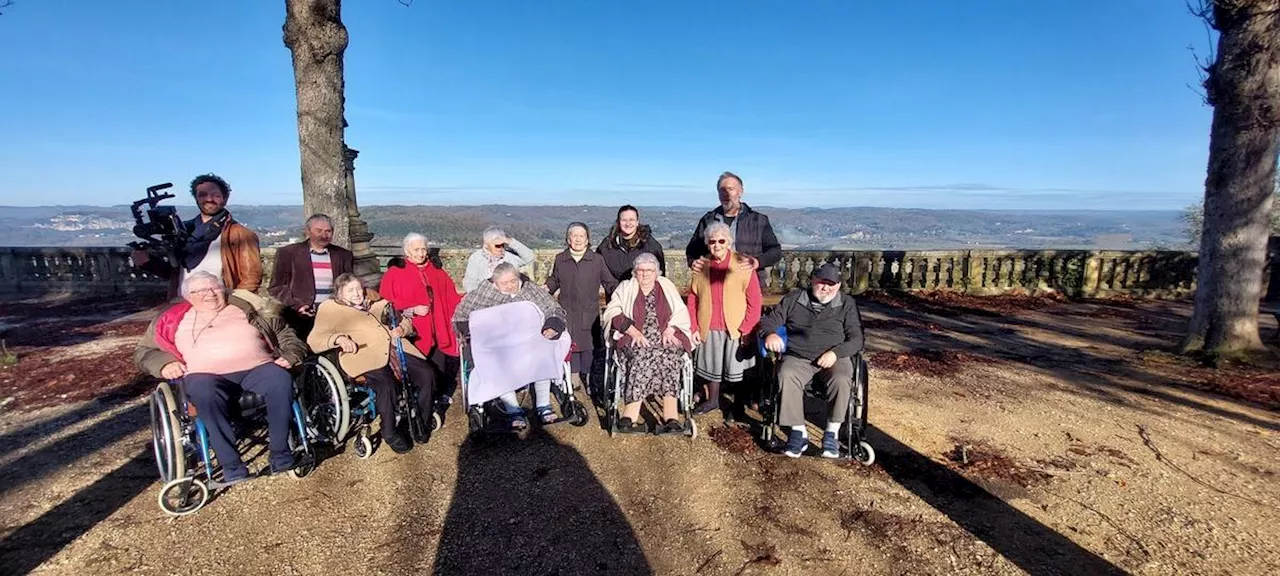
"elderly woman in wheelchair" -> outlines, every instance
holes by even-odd
[[[153,413],[153,417],[173,418],[181,403],[174,400],[175,393],[195,407],[222,469],[222,482],[212,487],[229,486],[251,477],[236,448],[237,436],[232,419],[246,402],[244,392],[265,402],[269,440],[270,468],[272,475],[311,464],[311,455],[305,451],[297,456],[291,444],[291,427],[298,413],[293,403],[293,378],[288,370],[303,363],[308,349],[280,317],[253,303],[254,296],[237,292],[229,297],[219,277],[199,270],[186,277],[183,288],[185,299],[162,311],[148,327],[134,355],[135,364],[142,372],[176,383],[177,391],[164,383],[158,392],[164,399],[166,413]],[[164,448],[175,456],[162,456],[158,434],[156,448],[163,475],[184,475],[185,457],[179,462],[174,449],[181,451],[176,424],[168,424],[163,426],[169,446]]]
[[[337,349],[340,368],[350,379],[367,384],[373,391],[376,412],[381,416],[381,432],[383,440],[398,455],[412,450],[414,440],[425,444],[433,427],[433,389],[442,376],[420,350],[406,339],[413,334],[413,323],[410,317],[395,314],[388,300],[369,301],[363,281],[353,274],[343,274],[334,280],[332,297],[321,304],[316,313],[314,327],[307,342],[316,353]],[[412,398],[405,398],[405,410],[397,410],[398,383],[409,383]]]
[[[529,354],[542,354],[555,347],[536,346],[526,339],[536,330],[545,341],[560,342],[567,328],[565,311],[544,288],[522,277],[515,265],[503,261],[494,268],[492,276],[466,295],[459,304],[452,319],[463,344],[463,389],[472,423],[472,432],[484,429],[483,412],[477,408],[486,400],[473,391],[472,371],[502,373],[505,391],[497,395],[500,410],[506,417],[512,431],[522,431],[529,425],[513,389],[507,385],[516,374],[512,371],[542,364],[545,358],[532,358]],[[557,365],[554,376],[542,369],[530,370],[548,376],[534,380],[534,408],[539,419],[545,425],[568,420],[577,425],[585,424],[586,412],[573,396],[572,385],[568,383],[568,368],[563,368],[568,351],[567,339],[565,350],[553,363]],[[496,370],[497,366],[474,367],[481,360],[476,352],[480,347],[477,338],[493,339],[525,339],[526,349],[509,349],[505,354],[527,354],[523,357],[503,360],[512,370]],[[552,382],[562,385],[556,390],[564,417],[558,416],[551,404]],[[512,335],[512,322],[528,326],[529,333]],[[483,330],[473,330],[473,324],[477,317],[484,319]],[[541,318],[541,327],[524,323],[537,318]],[[508,310],[515,315],[504,321],[503,314]],[[489,312],[500,307],[497,316]],[[544,349],[538,352],[528,351],[529,348]],[[518,303],[524,307],[509,308]],[[486,346],[483,351],[492,351]]]
[[[692,349],[689,312],[680,297],[678,288],[669,280],[659,275],[659,263],[654,255],[645,253],[635,257],[632,278],[621,283],[615,291],[603,314],[607,341],[616,354],[610,354],[610,381],[615,399],[620,396],[625,402],[620,419],[611,423],[618,433],[645,433],[649,431],[639,416],[644,398],[651,396],[661,398],[662,416],[656,434],[679,434],[687,432],[679,420],[678,394],[688,409],[692,385],[688,355]],[[615,405],[611,411],[611,419],[617,416]]]

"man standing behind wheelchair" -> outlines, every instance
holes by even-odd
[[[207,427],[211,446],[222,467],[224,485],[230,485],[249,478],[249,473],[236,448],[237,439],[229,416],[244,391],[255,393],[265,401],[267,414],[271,474],[283,473],[299,466],[289,445],[293,388],[289,369],[300,364],[307,354],[307,348],[277,314],[264,308],[260,309],[235,295],[228,296],[221,279],[208,272],[197,270],[186,276],[182,291],[185,301],[175,303],[158,315],[147,328],[134,355],[135,366],[156,378],[183,381],[184,394],[196,408]]]
[[[788,294],[760,323],[759,332],[767,349],[781,355],[778,375],[781,397],[779,425],[790,428],[785,454],[790,457],[801,457],[808,445],[804,408],[804,390],[810,381],[819,381],[824,385],[827,405],[827,419],[822,441],[822,457],[839,458],[838,432],[846,417],[854,376],[852,358],[863,350],[864,342],[859,310],[853,297],[842,292],[839,268],[829,263],[820,267],[812,276],[812,284],[809,290],[797,289]],[[785,327],[788,339],[785,343],[777,333],[779,327]]]
[[[426,356],[406,338],[414,332],[413,320],[405,316],[390,319],[395,327],[389,329],[383,321],[390,304],[389,300],[369,301],[362,280],[349,272],[335,279],[331,298],[321,303],[317,310],[315,323],[307,342],[315,352],[320,353],[335,348],[339,349],[339,363],[344,373],[352,379],[364,377],[375,394],[375,408],[381,420],[381,433],[384,440],[395,453],[402,454],[412,449],[413,441],[396,423],[396,382],[406,376],[402,371],[407,370],[410,383],[418,388],[418,413],[424,416],[432,413],[433,389],[441,376],[434,365],[427,361]],[[406,366],[401,366],[395,355],[394,340],[401,338]],[[405,429],[410,415],[404,414]]]
[[[131,256],[136,267],[170,280],[170,297],[181,296],[179,288],[189,275],[197,271],[205,271],[220,279],[229,290],[243,289],[253,293],[259,289],[263,274],[258,236],[231,216],[226,207],[231,191],[226,181],[214,174],[205,174],[195,178],[190,184],[190,191],[200,211],[200,215],[183,223],[188,236],[184,245],[176,247],[177,269],[167,260],[152,260],[146,250],[134,250]]]

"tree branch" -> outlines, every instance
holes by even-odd
[[[0,10],[7,8],[13,5],[13,0],[0,0]],[[0,12],[0,15],[3,15],[3,12]]]

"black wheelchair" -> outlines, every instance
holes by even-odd
[[[850,395],[845,420],[837,436],[841,444],[841,459],[855,460],[865,465],[871,465],[875,459],[875,451],[865,439],[867,427],[868,367],[862,355],[858,354],[851,358],[854,368],[853,388]],[[781,357],[766,349],[764,337],[758,340],[758,351],[763,362],[762,371],[764,384],[763,399],[759,406],[763,421],[761,439],[767,446],[776,447],[777,442],[775,432],[779,427],[778,422],[781,406],[781,387],[778,374]],[[811,385],[807,385],[805,396],[806,405],[813,399]],[[784,325],[776,331],[786,345],[787,333]]]

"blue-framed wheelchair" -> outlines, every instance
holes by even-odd
[[[351,378],[338,368],[338,350],[327,350],[315,359],[324,370],[315,371],[312,375],[317,384],[302,387],[301,394],[321,396],[333,388],[327,380],[336,375],[343,386],[331,404],[319,401],[304,405],[314,406],[317,412],[308,416],[325,423],[332,422],[331,426],[322,428],[323,436],[335,439],[335,445],[353,441],[353,453],[358,459],[365,460],[374,454],[374,444],[371,436],[373,422],[378,416],[376,409],[376,391],[366,385],[363,378]],[[439,412],[433,412],[430,421],[420,419],[417,413],[417,390],[407,378],[407,361],[401,339],[395,339],[395,348],[392,361],[398,362],[401,369],[400,374],[406,376],[399,381],[395,391],[397,412],[395,425],[407,417],[410,421],[410,430],[414,440],[424,442],[427,435],[441,426],[442,422]],[[399,316],[393,306],[388,306],[385,315],[381,320],[391,328],[395,326],[394,319]],[[342,414],[331,414],[325,410],[341,402],[350,407],[344,419]]]
[[[845,421],[837,435],[841,445],[840,456],[846,460],[855,460],[867,466],[874,462],[875,450],[865,439],[867,427],[868,365],[860,353],[851,358],[854,368],[853,386],[849,398]],[[781,409],[781,385],[778,372],[782,356],[769,351],[765,346],[765,338],[758,338],[758,352],[763,362],[762,370],[764,389],[760,410],[763,420],[761,440],[768,446],[776,446],[775,432],[779,427],[778,421]],[[812,394],[812,382],[806,384],[804,399],[807,407],[810,400],[815,398]],[[784,342],[783,352],[788,341],[786,327],[781,325],[776,332]]]
[[[623,404],[624,378],[623,370],[617,358],[614,341],[606,328],[605,339],[605,369],[603,389],[604,404],[610,436],[616,436]],[[680,385],[677,395],[677,407],[683,419],[683,433],[691,439],[696,439],[698,432],[697,424],[693,417],[693,404],[694,370],[691,355],[685,354],[682,368]]]
[[[210,447],[208,433],[194,406],[187,401],[181,380],[160,382],[149,398],[153,450],[160,478],[164,483],[158,496],[159,507],[167,513],[177,516],[194,513],[206,504],[211,492],[222,485],[214,480],[216,467],[213,462],[216,456]],[[293,371],[294,395],[289,443],[295,454],[305,456],[302,464],[288,473],[295,478],[302,478],[314,470],[318,444],[334,444],[345,435],[350,424],[351,410],[342,373],[324,357],[312,356]],[[232,420],[237,428],[237,437],[242,440],[264,427],[265,403],[257,394],[245,391],[233,406]]]

